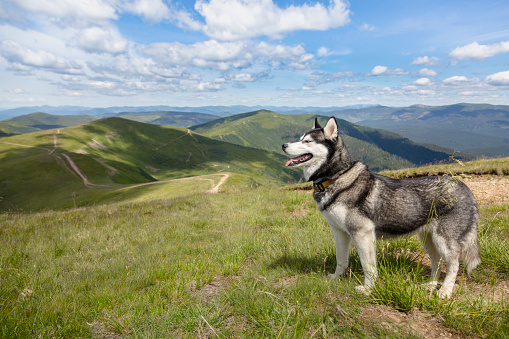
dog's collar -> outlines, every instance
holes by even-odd
[[[326,189],[325,188],[329,186],[337,180],[337,178],[328,180],[324,178],[320,178],[313,182],[312,186],[315,192],[322,192]]]
[[[359,164],[363,164],[359,162],[354,162],[350,167],[343,171],[335,175],[335,178],[331,179],[323,178],[318,178],[315,182],[314,180],[312,186],[315,192],[322,192],[329,186],[339,179],[342,175],[348,172],[358,165]]]

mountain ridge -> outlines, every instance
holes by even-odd
[[[302,134],[312,127],[315,116],[323,125],[329,117],[318,115],[285,115],[267,110],[260,110],[230,117],[218,119],[201,125],[191,127],[190,129],[213,138],[238,144],[282,153],[280,146],[285,142],[297,140]],[[374,170],[402,167],[448,160],[453,151],[444,150],[438,151],[413,142],[392,132],[379,130],[367,127],[358,126],[341,119],[337,119],[341,135],[344,139],[354,159],[366,162]],[[378,158],[386,158],[381,163]]]

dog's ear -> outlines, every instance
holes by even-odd
[[[318,122],[317,116],[316,118],[315,116],[314,124],[312,128],[314,129],[318,129],[322,128]]]
[[[331,140],[336,141],[338,138],[338,129],[337,122],[335,118],[336,117],[330,117],[326,124],[324,128],[324,132],[325,138]]]

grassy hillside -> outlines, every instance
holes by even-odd
[[[505,338],[509,333],[509,312],[506,287],[509,279],[509,236],[507,232],[509,204],[482,205],[480,211],[479,236],[482,264],[467,278],[462,265],[451,300],[441,300],[423,285],[431,272],[417,237],[377,242],[377,253],[380,275],[372,296],[356,294],[354,288],[364,278],[356,250],[352,246],[349,272],[340,280],[329,280],[326,275],[336,268],[333,236],[309,194],[298,190],[267,187],[249,188],[243,179],[235,183],[228,182],[226,191],[217,195],[183,193],[150,201],[141,200],[37,213],[0,213],[0,338],[270,338],[274,337],[287,338]]]
[[[3,121],[9,123],[14,123],[18,125],[30,127],[42,130],[65,127],[74,126],[92,121],[98,119],[94,117],[87,115],[54,115],[38,112],[29,114],[16,117],[9,119]]]
[[[39,130],[38,128],[23,126],[16,123],[11,123],[4,121],[0,121],[0,138],[3,137],[15,135],[19,134],[28,133],[34,132]]]
[[[281,115],[270,111],[262,110],[220,119],[204,124],[192,127],[192,130],[216,139],[277,152],[281,152],[281,145],[285,142],[297,140],[300,136],[311,128],[316,115]],[[408,167],[414,164],[421,164],[447,160],[450,154],[445,151],[437,151],[415,143],[394,133],[355,125],[339,118],[338,122],[340,131],[354,159],[364,161],[374,170]],[[328,117],[318,115],[320,123],[325,124]]]
[[[299,177],[299,172],[284,167],[285,157],[281,155],[227,143],[205,137],[185,129],[151,125],[118,118],[107,118],[75,127],[63,128],[9,137],[0,139],[0,211],[15,208],[30,209],[59,208],[88,203],[94,203],[110,192],[129,185],[225,172],[237,173],[252,177],[253,183],[265,180],[282,181],[294,180]]]
[[[145,112],[124,112],[112,114],[104,114],[104,115],[124,118],[140,122],[177,127],[188,127],[205,123],[219,118],[219,116],[209,114],[192,112],[162,111],[149,111]]]

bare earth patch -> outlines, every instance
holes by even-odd
[[[472,191],[478,203],[482,204],[501,203],[509,203],[509,177],[505,176],[481,175],[483,176],[477,176],[466,178],[463,180]]]
[[[371,305],[361,310],[361,317],[369,321],[378,323],[387,329],[395,332],[396,333],[404,333],[417,335],[423,338],[463,338],[465,337],[455,333],[446,327],[440,324],[439,320],[417,309],[415,309],[409,314],[404,313],[387,306],[377,305]]]

